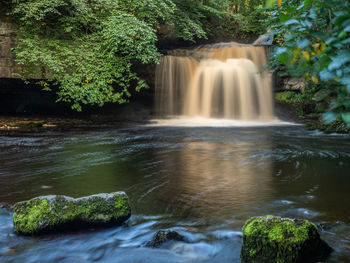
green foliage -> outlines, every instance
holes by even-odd
[[[241,13],[228,12],[225,16],[224,24],[227,35],[231,34],[231,38],[233,36],[242,40],[252,41],[254,39],[259,35],[265,33],[267,25],[265,22],[267,21],[266,16],[265,9],[260,6],[258,6],[255,10],[247,14]]]
[[[259,35],[265,32],[268,22],[267,18],[268,14],[266,13],[265,4],[265,0],[240,0],[236,1],[225,1],[229,4],[223,16],[223,21],[216,25],[217,29],[216,28],[217,33],[225,35],[223,39],[225,41],[233,39],[246,42],[250,42],[255,39]]]
[[[80,111],[85,104],[102,106],[106,103],[122,103],[127,102],[130,95],[130,86],[138,91],[149,86],[135,71],[133,65],[140,64],[157,63],[159,54],[156,46],[159,38],[180,38],[187,41],[195,42],[199,39],[207,39],[224,41],[238,39],[250,41],[258,35],[264,32],[269,22],[266,18],[270,15],[265,8],[265,0],[219,0],[215,1],[209,0],[95,0],[5,0],[0,5],[6,7],[18,28],[16,40],[17,45],[14,49],[17,61],[22,69],[20,76],[25,79],[35,78],[47,80],[41,82],[43,90],[50,91],[53,86],[58,88],[57,101],[61,101],[71,103],[73,109]]]
[[[157,33],[163,25],[170,27],[175,36],[191,41],[206,37],[205,22],[211,17],[220,16],[227,0],[214,1],[146,0],[126,0],[122,1],[112,0],[35,0],[31,1],[21,0],[12,0],[12,14],[18,26],[17,45],[14,50],[18,64],[23,68],[22,77],[27,79],[32,78],[47,78],[48,82],[41,82],[43,89],[48,91],[53,84],[59,88],[57,101],[62,101],[72,103],[72,108],[81,111],[84,104],[99,105],[109,102],[124,103],[130,96],[129,88],[132,86],[139,90],[147,87],[146,82],[135,73],[132,66],[136,63],[157,63],[159,54],[156,47]]]
[[[276,93],[276,99],[279,101],[291,104],[308,103],[315,103],[322,102],[326,99],[328,99],[328,96],[332,94],[332,90],[331,89],[321,88],[318,86],[314,86],[307,89],[303,92],[288,91]]]
[[[350,128],[346,124],[342,118],[335,116],[335,118],[325,123],[323,119],[325,110],[332,101],[337,94],[336,90],[332,88],[320,87],[319,85],[308,89],[306,89],[304,93],[300,93],[293,91],[288,91],[276,93],[275,98],[278,102],[287,104],[291,105],[291,110],[295,112],[299,118],[305,120],[307,128],[313,130],[317,129],[323,131],[327,133],[350,133]]]
[[[332,88],[335,92],[334,100],[330,103],[328,111],[324,115],[324,121],[331,122],[338,118],[342,118],[350,126],[350,29],[350,4],[348,1],[334,0],[306,0],[302,1],[290,0],[288,1],[283,1],[282,8],[277,8],[271,11],[271,18],[272,28],[277,34],[279,47],[274,52],[274,58],[284,65],[290,75],[295,76],[303,76],[308,80],[315,84],[327,89]]]
[[[304,101],[309,99],[309,96],[305,96],[305,93],[298,93],[291,91],[287,91],[285,92],[281,92],[276,94],[276,99],[279,101],[289,103],[300,103],[304,102]]]
[[[292,105],[292,107],[293,111],[297,114],[299,118],[303,119],[308,118],[310,114],[319,113],[318,111],[317,113],[317,107],[318,103],[314,100],[315,88],[311,88],[302,93],[298,93],[293,91],[288,91],[276,93],[275,98],[278,101],[282,103],[286,103]]]

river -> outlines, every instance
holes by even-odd
[[[248,217],[272,214],[287,217],[299,217],[311,220],[322,228],[322,237],[335,249],[328,262],[350,262],[350,211],[349,207],[350,165],[350,135],[328,135],[315,131],[308,131],[300,126],[254,127],[164,127],[132,126],[111,130],[78,130],[66,132],[18,133],[0,136],[0,202],[3,206],[0,210],[0,262],[136,262],[216,262],[225,263],[240,262],[241,228]],[[13,232],[12,213],[6,206],[41,195],[62,194],[77,197],[104,192],[120,191],[125,191],[131,199],[132,216],[123,226],[104,229],[35,237],[21,237]],[[190,242],[169,242],[159,249],[144,247],[158,229],[174,229],[185,236]]]

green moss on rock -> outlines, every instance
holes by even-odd
[[[54,231],[66,228],[72,228],[88,226],[96,226],[108,224],[120,224],[130,217],[131,211],[128,198],[126,194],[122,192],[118,192],[110,194],[99,194],[75,199],[67,196],[54,195],[38,197],[27,201],[20,202],[15,204],[14,209],[13,221],[16,232],[22,234],[28,235]]]
[[[242,262],[246,262],[253,263],[257,262],[261,263],[268,262],[284,263],[301,262],[310,262],[326,258],[332,250],[325,241],[321,239],[316,226],[312,223],[306,220],[300,219],[293,219],[269,216],[248,219],[243,228],[243,243],[241,251],[241,256]]]

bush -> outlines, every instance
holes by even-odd
[[[334,93],[333,99],[330,103],[327,111],[323,116],[324,121],[329,123],[339,118],[342,119],[350,126],[350,22],[350,4],[348,1],[334,0],[307,0],[301,1],[293,0],[283,1],[282,8],[276,8],[271,11],[271,27],[276,33],[278,37],[280,47],[276,48],[273,54],[273,58],[283,65],[291,76],[301,76],[324,89],[332,89]],[[279,63],[274,62],[275,66]]]

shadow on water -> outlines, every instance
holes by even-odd
[[[210,128],[135,127],[113,131],[50,133],[0,137],[0,202],[8,204],[45,194],[63,194],[75,197],[103,192],[126,191],[131,199],[133,215],[126,225],[116,228],[34,238],[16,236],[13,232],[10,211],[0,207],[0,262],[7,262],[191,262],[238,262],[241,243],[241,228],[248,217],[269,214],[310,219],[322,226],[324,238],[336,249],[329,262],[345,262],[350,255],[350,212],[347,207],[350,163],[350,137],[342,135],[324,135],[320,133],[307,131],[300,127]],[[143,246],[159,228],[174,228],[186,236],[190,243],[171,242],[158,249],[147,248]]]

